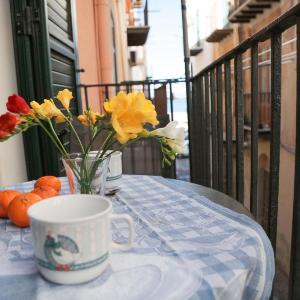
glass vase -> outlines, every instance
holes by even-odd
[[[108,157],[103,160],[98,158],[93,154],[89,154],[85,157],[80,153],[71,154],[69,158],[64,158],[63,163],[66,173],[70,189],[70,193],[75,194],[73,193],[89,194],[93,194],[104,195],[105,189],[106,180],[108,172],[108,168],[110,157]]]

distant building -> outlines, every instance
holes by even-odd
[[[85,71],[80,74],[80,80],[82,84],[94,84],[117,83],[130,80],[145,80],[147,75],[146,73],[144,47],[150,27],[148,26],[147,13],[147,2],[143,0],[130,0],[126,1],[112,0],[86,0],[84,1],[76,1],[78,40],[79,66]],[[89,100],[92,101],[91,106],[96,110],[101,110],[104,94],[104,89],[89,89]]]

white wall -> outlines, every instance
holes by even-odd
[[[10,14],[10,9],[9,0],[1,0],[0,17],[0,71],[0,114],[3,114],[6,110],[6,105],[7,97],[12,94],[17,92],[16,74],[15,69],[14,55]],[[14,137],[7,141],[0,144],[0,186],[10,185],[19,182],[26,181],[27,178],[23,145],[22,136],[20,135]]]

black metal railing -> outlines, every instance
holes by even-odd
[[[97,84],[84,84],[80,85],[82,97],[82,101],[87,108],[97,109],[100,105],[91,101],[94,97],[103,101],[112,97],[119,91],[131,92],[132,91],[143,91],[146,97],[151,100],[156,107],[160,127],[164,126],[171,120],[178,118],[178,110],[182,114],[186,113],[185,103],[186,105],[185,88],[185,79],[179,78],[177,79],[147,80],[141,81],[126,81],[119,83]],[[137,174],[160,175],[167,177],[189,180],[189,167],[187,153],[173,164],[172,168],[161,168],[161,155],[159,146],[154,139],[146,139],[133,144],[123,151],[123,165],[124,173],[131,174]],[[174,95],[179,96],[174,99]]]
[[[269,130],[270,153],[268,192],[268,210],[267,231],[275,252],[276,248],[279,185],[281,112],[282,60],[282,33],[295,25],[297,38],[296,91],[296,139],[293,220],[290,269],[290,281],[289,298],[294,299],[300,299],[300,165],[300,3],[270,24],[212,63],[191,79],[192,85],[192,99],[190,105],[190,137],[192,142],[190,159],[193,166],[191,177],[193,182],[211,187],[235,197],[239,202],[244,203],[245,183],[244,176],[245,166],[244,158],[245,146],[245,114],[250,103],[250,123],[247,128],[251,131],[251,157],[250,209],[253,215],[257,217],[258,197],[258,146],[262,110],[260,102],[265,101],[264,106],[270,115],[270,119],[266,127],[270,126]],[[259,44],[268,40],[270,43],[271,55],[270,74],[271,90],[269,95],[262,95],[259,89]],[[244,90],[244,83],[243,56],[246,51],[251,51],[251,73],[250,96]],[[285,86],[290,82],[284,81]]]

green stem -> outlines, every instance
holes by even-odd
[[[62,155],[64,158],[64,156],[68,156],[68,154],[64,148],[60,141],[59,142],[59,144],[56,140],[46,127],[45,127],[39,119],[35,120],[37,121],[38,125],[42,127],[42,128],[46,133]],[[59,140],[58,137],[56,138]]]
[[[90,142],[86,148],[85,151],[85,153],[88,153],[89,152],[91,148],[93,143],[98,135],[102,132],[103,128],[103,126],[100,126],[98,130],[93,136]]]
[[[112,138],[114,137],[115,133],[114,131],[107,136],[102,146],[99,150],[97,154],[96,153],[95,161],[92,166],[90,170],[89,176],[92,177],[95,173],[99,165],[103,160],[102,158],[106,151],[107,151],[108,147],[110,144]]]
[[[47,119],[49,125],[54,137],[63,150],[65,155],[68,157],[69,155],[66,150],[62,143],[61,142],[58,136],[57,135],[57,134],[50,119]]]
[[[110,156],[114,153],[118,151],[121,151],[126,147],[131,144],[137,141],[142,138],[144,137],[141,136],[136,138],[135,138],[124,144],[120,147],[112,151],[107,155],[103,158],[103,160],[107,158],[109,156]]]
[[[68,118],[65,118],[65,119],[69,125],[75,136],[80,146],[82,153],[85,153],[85,150],[79,136],[72,123]]]
[[[114,136],[115,134],[114,130],[113,132],[110,133],[106,138],[103,144],[102,145],[102,146],[97,153],[95,159],[97,160],[102,158],[105,153],[107,149],[107,145]]]

